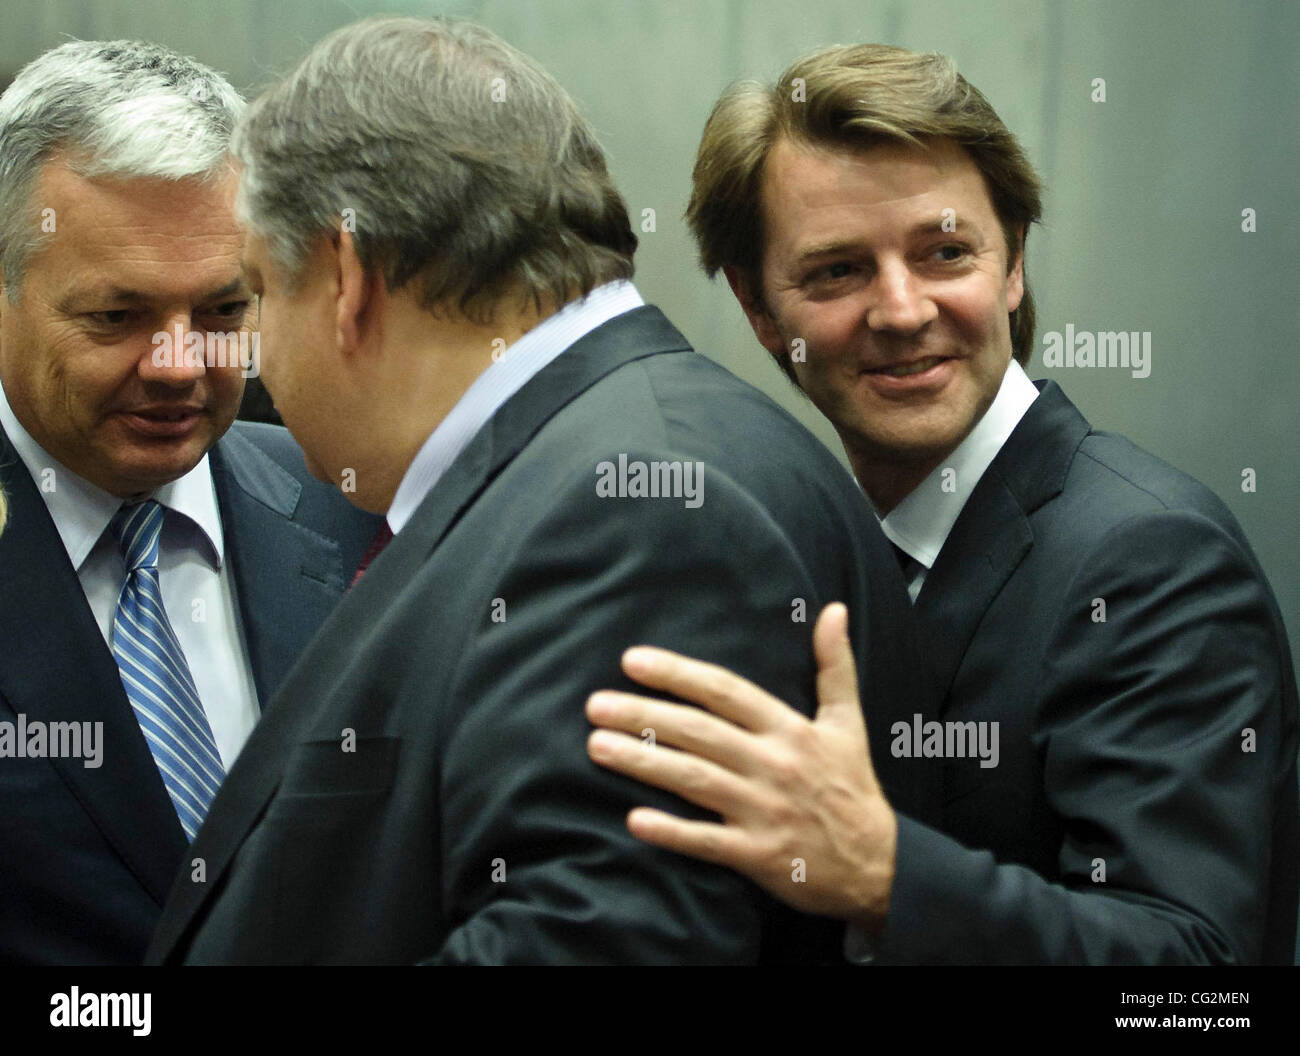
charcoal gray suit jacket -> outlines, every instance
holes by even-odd
[[[154,962],[740,963],[770,960],[841,960],[842,924],[795,915],[730,870],[651,847],[627,833],[625,813],[639,803],[704,817],[675,797],[598,767],[586,755],[585,698],[599,687],[635,688],[620,674],[619,654],[634,642],[661,645],[731,667],[809,715],[816,704],[810,630],[819,608],[836,598],[849,603],[869,726],[886,729],[895,716],[923,710],[911,614],[896,561],[860,491],[827,450],[771,401],[695,351],[654,307],[616,317],[575,343],[501,407],[335,612],[294,669],[221,790],[192,850],[208,863],[205,883],[179,877],[149,954]],[[602,461],[617,465],[625,462],[702,462],[703,501],[601,492]],[[899,803],[924,816],[938,789],[925,787],[924,768],[897,765],[882,734],[875,749],[883,782]]]

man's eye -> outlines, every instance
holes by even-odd
[[[225,303],[210,310],[209,315],[225,322],[241,323],[250,305],[250,300],[240,300]]]
[[[132,319],[133,314],[130,310],[120,309],[85,313],[86,318],[96,325],[105,328],[113,328],[122,326]]]
[[[812,274],[813,280],[832,281],[842,279],[849,276],[853,270],[853,265],[848,262],[838,262],[824,266]]]
[[[966,247],[959,244],[945,244],[934,251],[934,256],[939,256],[942,262],[949,263],[962,259],[967,253]]]

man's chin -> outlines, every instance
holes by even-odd
[[[112,494],[120,498],[126,499],[148,494],[185,476],[197,465],[197,461],[192,464],[183,465],[173,468],[146,469],[138,467],[116,473],[109,479],[92,481]]]
[[[212,445],[193,439],[175,445],[159,444],[150,445],[152,449],[140,450],[138,444],[133,457],[118,458],[100,474],[102,479],[92,481],[112,493],[123,498],[151,492],[185,476],[196,467]]]
[[[878,465],[894,464],[901,468],[931,466],[950,455],[964,438],[953,429],[933,430],[900,430],[858,432],[848,435],[841,433],[846,449],[851,455],[855,453]]]
[[[878,452],[905,462],[919,462],[945,457],[958,447],[979,419],[961,407],[957,409],[940,405],[913,409],[908,413],[880,414],[861,424],[860,434],[863,440]]]

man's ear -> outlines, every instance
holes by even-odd
[[[1022,224],[1016,229],[1015,238],[1016,253],[1014,258],[1009,265],[1006,286],[1007,308],[1008,312],[1013,312],[1018,308],[1023,297],[1024,289],[1024,228]]]
[[[733,293],[745,314],[760,344],[781,363],[787,355],[788,351],[774,321],[742,271],[734,265],[724,265],[723,272]]]
[[[338,289],[336,305],[336,338],[341,352],[346,355],[354,354],[369,336],[368,332],[378,320],[381,278],[368,274],[358,256],[351,232],[344,228],[337,233],[335,249],[338,271]]]

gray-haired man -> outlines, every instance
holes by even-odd
[[[219,74],[154,44],[119,42],[70,42],[29,63],[0,99],[0,482],[10,506],[0,552],[0,962],[138,963],[176,868],[201,869],[185,852],[223,775],[306,640],[340,596],[375,526],[306,473],[300,453],[283,429],[231,426],[248,371],[253,299],[241,270],[242,231],[235,221],[228,141],[243,103]]]
[[[205,883],[179,877],[149,957],[172,962],[743,962],[838,957],[838,935],[823,922],[792,915],[733,872],[662,853],[631,838],[622,819],[640,789],[587,760],[584,696],[617,675],[620,644],[634,639],[693,648],[743,671],[807,712],[814,688],[808,623],[799,617],[833,597],[855,598],[855,640],[874,677],[864,703],[875,722],[914,704],[911,619],[896,564],[862,497],[821,444],[769,401],[699,354],[629,283],[636,238],[593,135],[562,88],[525,56],[473,25],[391,19],[349,26],[318,45],[288,80],[254,104],[235,136],[250,224],[249,275],[262,294],[265,381],[316,470],[386,517],[396,537],[322,628],[229,776],[193,849],[207,861]],[[919,787],[884,758],[881,779],[919,810]]]

